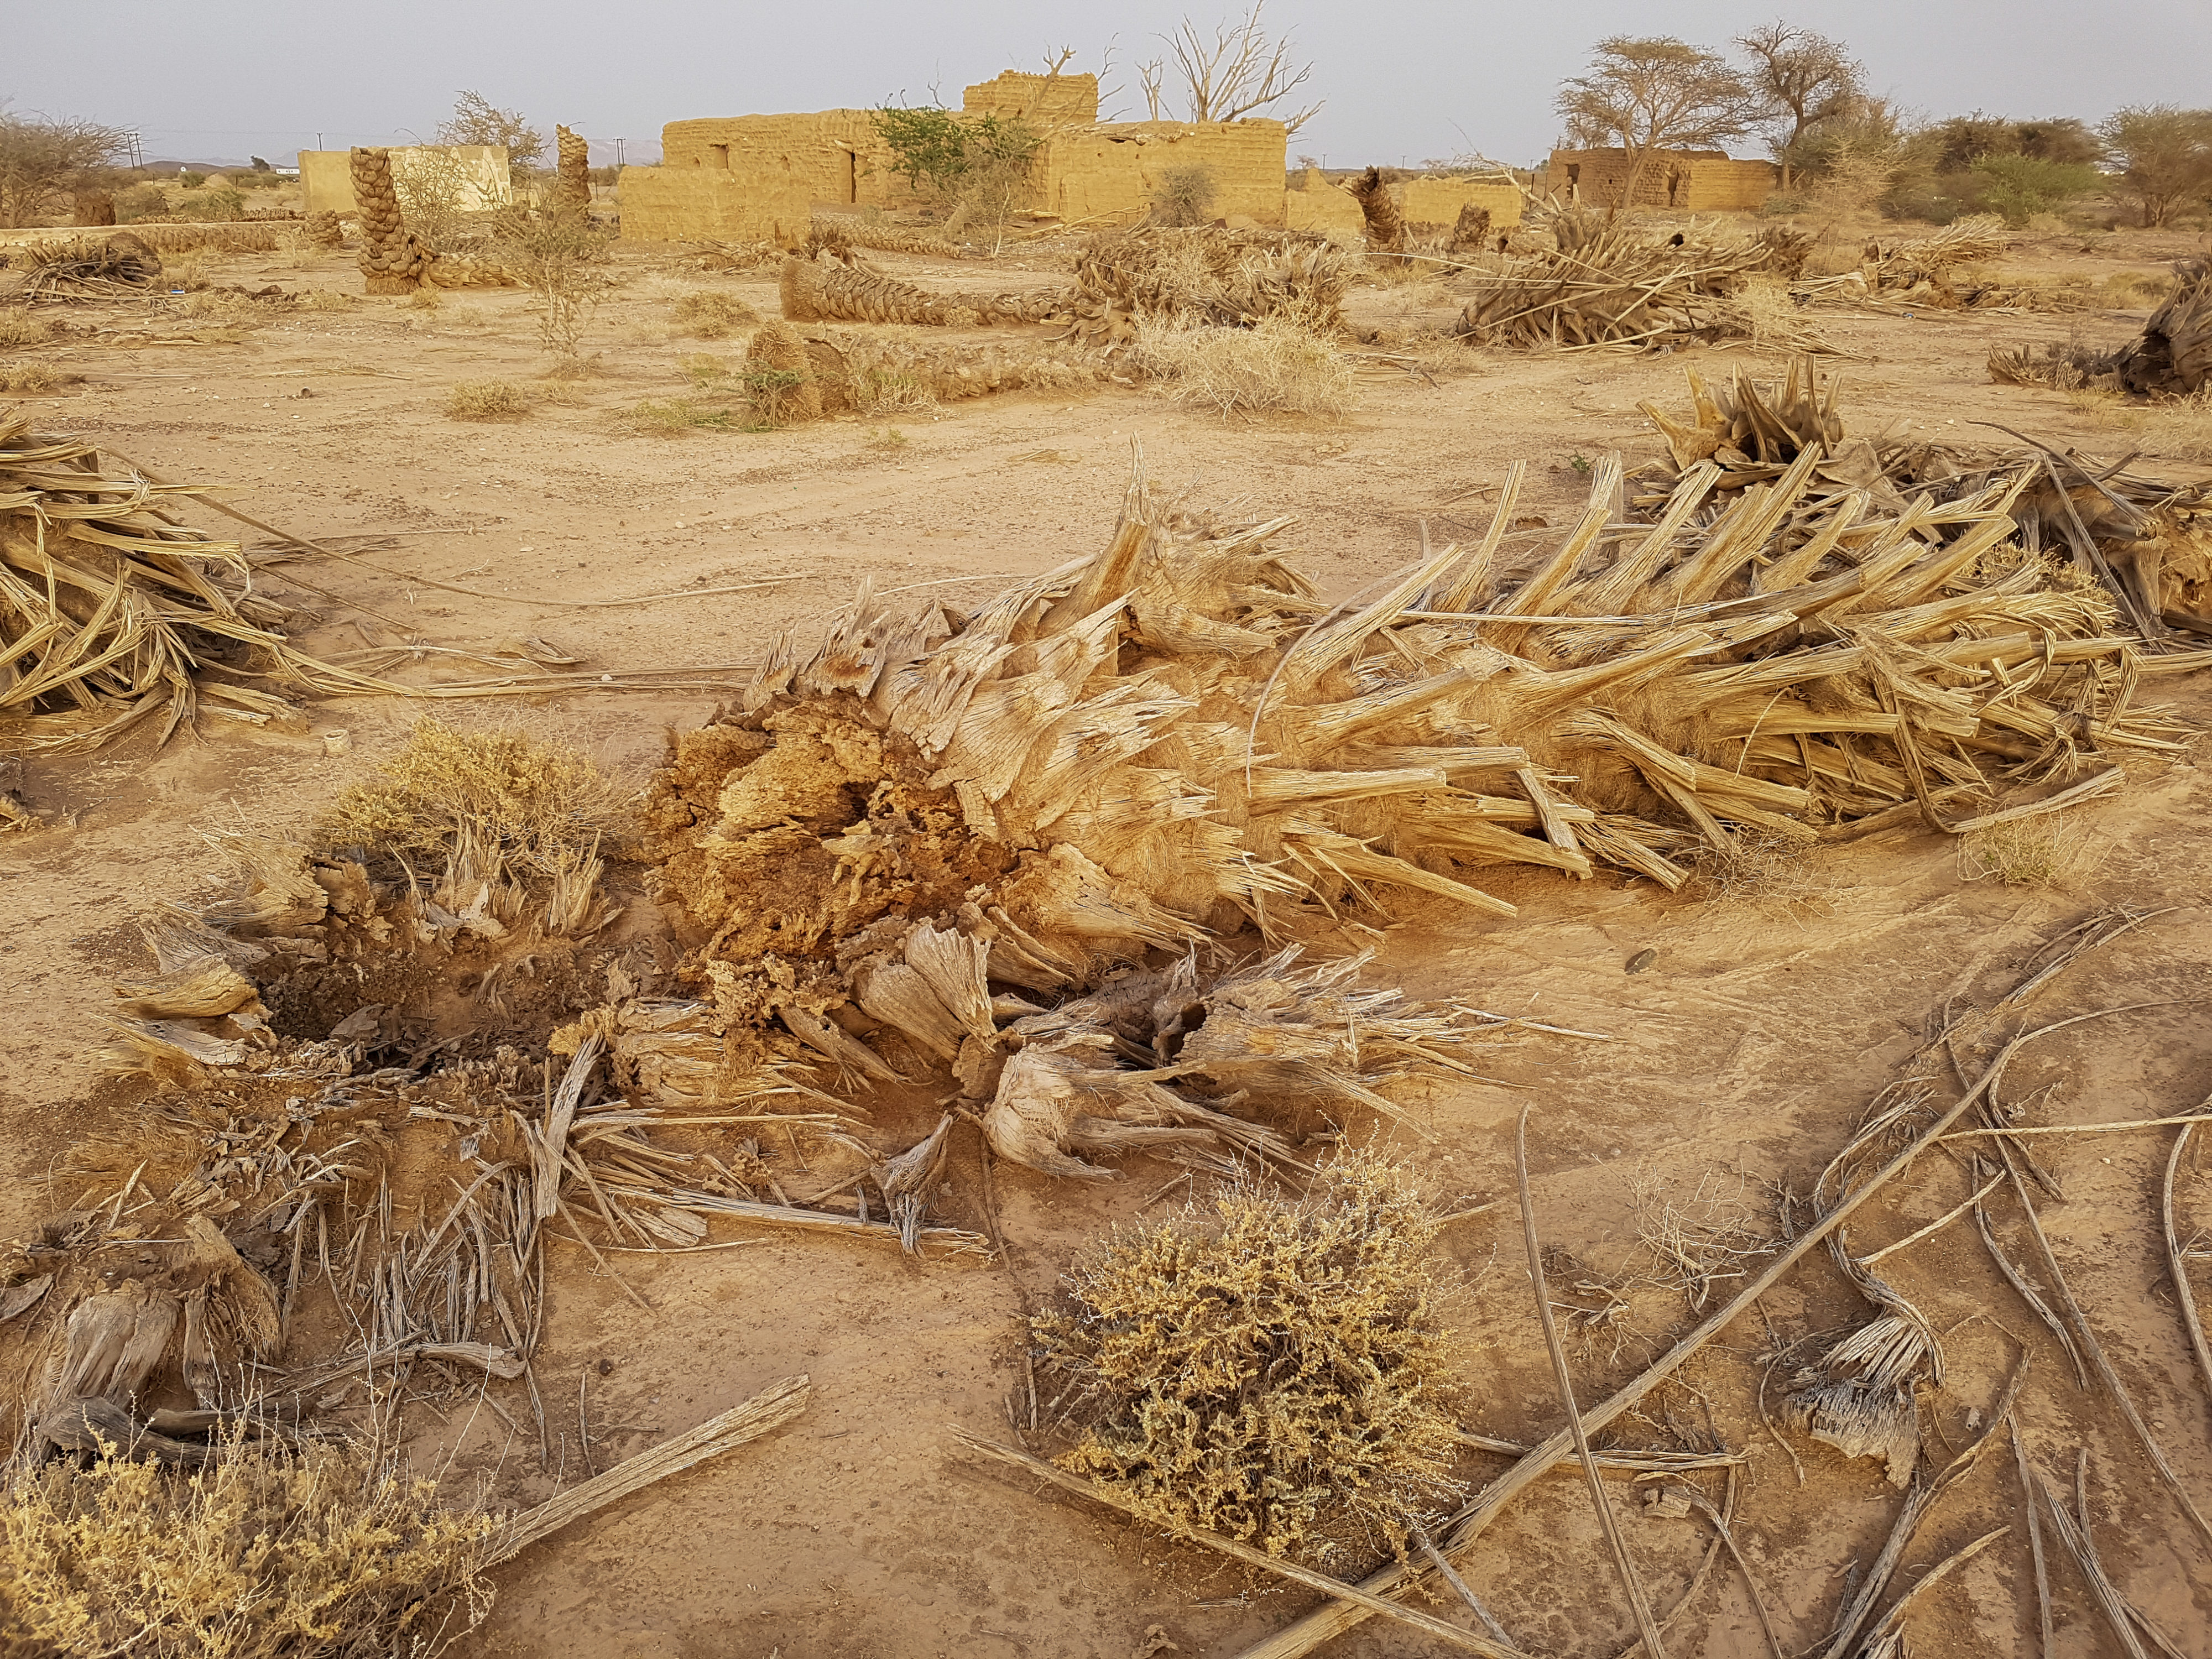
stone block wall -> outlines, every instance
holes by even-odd
[[[395,184],[423,169],[453,167],[459,179],[464,198],[455,204],[465,211],[489,211],[513,205],[507,150],[498,146],[457,145],[393,147],[389,151]],[[302,151],[298,155],[303,216],[328,210],[352,216],[357,210],[351,185],[349,150]]]

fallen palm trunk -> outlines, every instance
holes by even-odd
[[[2200,258],[2177,262],[2177,289],[2153,314],[2138,337],[2118,347],[2105,350],[2075,341],[2027,348],[1993,349],[1987,362],[1992,380],[2064,390],[2082,387],[2143,396],[2194,396],[2212,382],[2212,262]]]
[[[839,320],[939,326],[971,326],[994,321],[1047,321],[1063,317],[1069,301],[1063,294],[989,295],[932,293],[860,265],[791,255],[784,259],[780,281],[782,314],[787,321]]]

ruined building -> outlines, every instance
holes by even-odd
[[[1651,152],[1636,181],[1632,201],[1621,199],[1632,162],[1626,149],[1554,149],[1539,186],[1563,201],[1577,201],[1595,207],[1631,207],[1703,212],[1753,210],[1778,187],[1779,170],[1772,162],[1755,160],[1735,160],[1717,150],[1668,149]]]
[[[623,236],[644,240],[793,239],[804,236],[811,209],[819,204],[904,208],[917,201],[864,108],[677,121],[664,127],[661,166],[624,168],[620,185]],[[963,113],[1026,119],[1045,136],[1014,204],[1016,210],[1098,224],[1130,222],[1144,216],[1168,173],[1202,167],[1212,179],[1214,213],[1274,227],[1285,222],[1286,131],[1281,122],[1257,118],[1227,123],[1099,122],[1097,78],[1089,74],[1045,76],[1010,71],[964,90]]]

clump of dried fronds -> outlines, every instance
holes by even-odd
[[[1529,348],[1616,343],[1655,344],[1664,340],[1727,338],[1751,333],[1753,325],[1735,301],[1753,274],[1768,270],[1775,256],[1768,244],[1756,240],[1726,246],[1686,243],[1680,235],[1665,240],[1624,222],[1592,228],[1565,216],[1558,222],[1565,234],[1559,251],[1487,260],[1468,278],[1472,295],[1462,314],[1458,331],[1480,343]]]
[[[28,273],[21,292],[27,298],[102,297],[150,290],[162,276],[163,264],[156,251],[137,234],[125,230],[102,238],[84,237],[32,242],[16,255]]]
[[[496,848],[514,866],[550,877],[567,860],[620,830],[620,792],[591,757],[569,745],[543,742],[512,727],[463,731],[432,717],[419,721],[404,748],[380,765],[374,777],[350,787],[332,804],[321,830],[325,846],[361,848],[373,854],[420,860],[446,856],[464,839]]]
[[[702,270],[733,274],[746,271],[782,258],[785,251],[771,241],[732,244],[703,239],[694,245],[693,262]]]
[[[428,1480],[411,1479],[390,1458],[319,1440],[253,1440],[243,1425],[223,1435],[203,1468],[171,1469],[115,1446],[81,1468],[70,1461],[13,1467],[0,1486],[0,1648],[28,1654],[131,1653],[152,1659],[283,1659],[442,1650],[481,1620],[492,1595],[478,1574],[492,1554],[501,1518],[476,1507],[448,1507]]]
[[[301,653],[284,640],[285,608],[252,591],[242,548],[172,522],[167,508],[205,487],[155,485],[130,468],[106,463],[93,443],[32,430],[28,410],[0,414],[0,658],[9,678],[0,688],[0,720],[35,746],[61,750],[95,748],[147,718],[162,714],[162,741],[197,711],[257,724],[297,715],[294,705],[255,682],[272,677],[314,690],[383,686]]]
[[[1027,294],[988,295],[933,292],[887,276],[847,253],[845,258],[787,256],[780,273],[781,309],[789,321],[837,320],[967,328],[994,321],[1043,321],[1066,319],[1070,297],[1058,290]]]
[[[1999,256],[2013,244],[2002,219],[1993,214],[1965,216],[1927,235],[1899,241],[1868,243],[1859,267],[1869,291],[1893,299],[1922,299],[1931,304],[1957,303],[1951,276],[1961,267],[1977,265]]]
[[[1350,1152],[1322,1169],[1303,1197],[1243,1186],[1165,1223],[1120,1233],[1083,1259],[1069,1276],[1065,1305],[1034,1322],[1045,1372],[1062,1382],[1060,1409],[1081,1436],[1058,1462],[1109,1486],[1169,1531],[1189,1525],[1317,1563],[1405,1549],[1407,1537],[1461,1489],[1449,1472],[1456,1445],[1457,1363],[1440,1311],[1444,1291],[1429,1251],[1436,1224],[1403,1170],[1373,1154]]]
[[[1295,414],[1338,421],[1347,416],[1357,400],[1352,366],[1311,327],[1276,314],[1247,328],[1225,327],[1152,317],[1139,319],[1130,365],[1178,401],[1227,416]]]

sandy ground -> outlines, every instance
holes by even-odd
[[[169,477],[222,482],[242,509],[307,537],[388,536],[364,557],[272,563],[263,581],[318,617],[297,642],[326,657],[397,642],[475,653],[541,635],[594,669],[694,668],[681,691],[586,691],[444,705],[459,720],[512,720],[584,745],[632,781],[736,689],[780,630],[812,629],[866,578],[967,604],[1104,538],[1133,459],[1219,508],[1297,514],[1301,562],[1331,595],[1348,594],[1437,538],[1480,529],[1482,487],[1525,458],[1540,513],[1557,516],[1604,451],[1651,453],[1637,402],[1682,403],[1680,370],[1778,372],[1764,354],[1444,356],[1433,371],[1370,366],[1347,422],[1224,424],[1137,390],[980,400],[908,416],[772,432],[641,436],[625,416],[641,399],[683,394],[684,356],[740,349],[672,333],[673,297],[718,287],[773,312],[773,282],[687,270],[672,249],[623,249],[624,285],[586,337],[594,371],[523,421],[467,424],[442,412],[451,384],[540,374],[526,299],[508,292],[448,294],[435,310],[381,299],[241,324],[156,301],[69,307],[58,340],[23,353],[85,378],[39,415]],[[1511,922],[1416,905],[1388,933],[1379,968],[1414,989],[1605,1036],[1521,1036],[1478,1057],[1487,1082],[1431,1090],[1387,1138],[1444,1200],[1508,1202],[1447,1231],[1478,1352],[1476,1431],[1530,1442],[1559,1424],[1512,1206],[1512,1120],[1527,1105],[1537,1210],[1585,1400],[1626,1382],[1696,1316],[1635,1243],[1639,1207],[1738,1205],[1770,1235],[1778,1190],[1800,1193],[1948,1008],[2001,995],[2045,942],[2104,906],[2164,909],[2038,996],[2035,1017],[2151,1004],[2052,1036],[2015,1063],[2007,1094],[2037,1121],[2124,1121],[2186,1110],[2212,1092],[2206,779],[2190,762],[2131,767],[2126,794],[2081,815],[2094,865],[2059,889],[1974,880],[1946,842],[1910,830],[1814,854],[1794,901],[1692,902],[1638,883],[1507,874]],[[1113,1223],[1182,1201],[1164,1165],[1100,1188],[1002,1171],[1003,1267],[928,1267],[848,1244],[767,1237],[714,1254],[619,1261],[650,1315],[578,1259],[560,1258],[540,1374],[567,1407],[585,1389],[600,1456],[633,1452],[799,1371],[817,1391],[797,1425],[586,1522],[498,1573],[499,1603],[471,1652],[612,1659],[1232,1655],[1314,1601],[962,1460],[949,1430],[1007,1433],[1024,1300],[1046,1297],[1075,1249]],[[100,1079],[92,1054],[113,984],[149,965],[136,921],[221,876],[204,829],[303,830],[332,793],[403,741],[419,704],[368,699],[324,703],[301,732],[206,728],[64,762],[29,757],[19,787],[55,827],[0,842],[0,972],[12,1032],[0,1049],[1,1235],[67,1201],[51,1170],[75,1137],[127,1126],[137,1091]],[[1970,1224],[1955,1224],[1889,1264],[1945,1338],[1949,1366],[1929,1444],[1960,1443],[2024,1349],[2034,1363],[2021,1420],[2036,1460],[2068,1476],[2078,1447],[2112,1576],[2191,1654],[2212,1651],[2212,1542],[2193,1535],[2119,1421],[1991,1268]],[[1815,1646],[1899,1502],[1874,1466],[1760,1426],[1761,1374],[1801,1337],[1863,1320],[1865,1308],[1823,1259],[1808,1263],[1613,1433],[1633,1446],[1709,1431],[1747,1451],[1736,1533],[1789,1650]],[[2043,1206],[2053,1249],[2187,1487],[2212,1494],[2212,1411],[2193,1378],[2157,1229],[2166,1131],[2039,1142],[2065,1194]],[[2056,395],[1990,384],[1982,366],[1991,344],[2131,333],[2142,313],[1890,317],[1826,311],[1852,427],[1984,441],[1989,421],[2115,455],[2125,440]],[[1466,1576],[1529,1652],[1612,1656],[1634,1638],[1579,1479],[1563,1472],[1508,1511]],[[2035,1638],[2033,1582],[2009,1448],[1999,1444],[1929,1522],[1899,1583],[1993,1527],[2014,1528],[1916,1606],[1914,1641],[1947,1655],[2025,1652]],[[460,1413],[420,1449],[527,1502],[578,1469],[542,1471],[491,1415]],[[1722,1564],[1684,1613],[1669,1647],[1722,1656],[1765,1651],[1742,1578]],[[1623,1524],[1658,1606],[1671,1607],[1711,1536],[1700,1522],[1627,1515]],[[1871,1214],[1854,1242],[1903,1237],[1972,1190],[1956,1160],[1929,1158]],[[217,283],[357,293],[344,255],[227,260]],[[2053,1566],[2059,1653],[2100,1652],[2111,1642],[2070,1565]],[[2139,242],[2091,258],[2053,241],[2015,256],[2039,270],[2150,269],[2179,248]],[[1404,328],[1449,314],[1436,291],[1392,286],[1355,295],[1363,320]],[[969,1143],[943,1203],[955,1223],[982,1224],[981,1177]],[[1447,1650],[1370,1622],[1328,1650],[1403,1656]],[[2185,1170],[2182,1230],[2212,1229],[2212,1183]],[[2212,695],[2185,679],[2155,693],[2201,720]],[[414,678],[485,670],[428,653]],[[1477,1486],[1504,1462],[1470,1453],[1460,1474]],[[1047,280],[1049,249],[1015,256]]]

